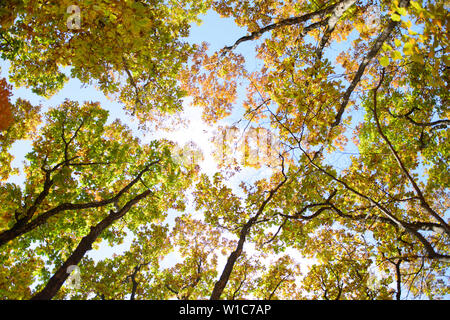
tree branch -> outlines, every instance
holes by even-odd
[[[271,300],[275,293],[278,288],[280,287],[281,283],[287,280],[290,274],[286,275],[286,276],[281,278],[275,287],[270,294],[268,298],[268,300]]]
[[[233,50],[240,44],[247,41],[251,41],[256,39],[265,33],[276,29],[305,22],[309,20],[316,19],[322,17],[322,16],[331,12],[340,4],[349,0],[344,0],[339,2],[322,9],[316,10],[318,11],[308,13],[301,16],[292,17],[284,19],[276,23],[271,24],[259,29],[259,30],[253,32],[249,35],[241,37],[232,45],[224,48],[224,53]],[[314,28],[315,28],[325,23],[327,19],[320,23],[314,23]],[[311,25],[308,29],[312,29]]]
[[[323,50],[330,39],[331,35],[335,28],[338,21],[341,17],[357,0],[346,0],[342,1],[334,8],[330,17],[327,21],[327,26],[324,34],[321,39],[319,46],[316,50],[316,55],[317,61],[321,60],[323,52]]]
[[[68,268],[73,265],[77,265],[88,251],[92,249],[92,244],[96,241],[100,234],[110,226],[117,220],[124,216],[134,205],[151,194],[151,190],[146,190],[127,202],[121,209],[116,212],[111,210],[110,214],[93,227],[92,226],[89,234],[82,238],[77,247],[70,256],[57,270],[42,290],[34,295],[30,300],[49,300],[53,298],[59,290],[69,275],[67,272]]]
[[[390,150],[400,167],[402,171],[412,185],[415,192],[419,200],[422,207],[432,216],[439,222],[446,231],[446,233],[450,235],[450,229],[448,225],[444,220],[438,213],[433,210],[426,200],[421,190],[413,178],[404,164],[401,158],[390,141],[384,133],[379,120],[377,112],[377,92],[381,85],[384,79],[384,68],[380,81],[378,85],[374,90],[373,101],[373,109],[374,117],[377,129],[380,135],[388,146]]]
[[[377,55],[383,44],[389,37],[395,28],[397,26],[401,23],[397,21],[391,20],[390,21],[375,41],[371,48],[360,64],[358,70],[355,75],[351,83],[344,94],[343,99],[334,121],[331,126],[331,130],[332,129],[340,124],[342,116],[349,102],[350,97],[352,93],[356,87],[364,73],[366,68],[375,56]],[[399,5],[400,8],[409,7],[409,0],[400,0]]]
[[[216,282],[210,297],[210,300],[219,300],[222,293],[225,288],[237,259],[238,259],[242,252],[244,244],[252,226],[263,212],[266,206],[270,201],[276,193],[287,180],[284,170],[284,158],[281,154],[280,156],[282,159],[282,172],[284,179],[274,188],[270,190],[269,195],[263,202],[260,206],[257,212],[254,216],[250,218],[242,228],[240,233],[238,243],[236,248],[229,256],[227,260],[226,264],[218,281]]]
[[[1,246],[14,239],[30,231],[43,224],[51,217],[62,212],[72,210],[78,210],[102,207],[116,202],[133,186],[140,180],[144,173],[150,170],[150,167],[161,161],[159,160],[155,160],[144,168],[132,181],[123,188],[114,196],[108,199],[79,204],[65,203],[59,205],[41,214],[31,221],[23,219],[19,221],[10,229],[0,233],[0,246]],[[37,208],[37,205],[45,198],[51,185],[48,185],[36,200],[34,205],[29,209],[27,215],[33,215]],[[47,171],[48,177],[51,171]]]

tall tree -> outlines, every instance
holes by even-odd
[[[173,147],[165,141],[145,144],[135,137],[129,129],[118,121],[106,124],[108,113],[96,103],[86,103],[82,106],[67,100],[59,107],[50,109],[45,116],[45,124],[33,138],[33,151],[27,155],[28,163],[23,167],[27,178],[22,186],[9,183],[1,185],[3,197],[1,243],[3,247],[2,259],[9,261],[1,267],[6,273],[14,259],[8,258],[8,254],[36,243],[36,257],[49,256],[58,269],[47,285],[35,298],[46,299],[53,297],[68,276],[67,267],[78,264],[88,251],[102,239],[108,240],[111,244],[121,240],[126,234],[122,229],[126,226],[131,232],[140,226],[162,217],[170,207],[182,207],[183,195],[179,188],[185,189],[195,175],[189,168],[183,173],[172,159],[170,151]],[[46,281],[48,269],[39,271]],[[125,223],[125,214],[131,223]],[[141,201],[148,197],[148,202]]]
[[[178,1],[121,1],[117,0],[81,1],[76,5],[70,1],[61,1],[51,2],[39,0],[23,1],[2,1],[0,16],[1,26],[0,30],[2,58],[7,59],[11,62],[10,78],[17,85],[30,87],[34,92],[44,96],[50,96],[59,90],[68,79],[67,73],[61,68],[69,66],[70,76],[86,84],[95,84],[106,95],[115,96],[124,103],[124,108],[142,120],[151,116],[150,109],[154,108],[164,111],[180,110],[182,93],[177,84],[176,75],[192,51],[192,45],[188,44],[185,39],[189,33],[190,24],[199,20],[197,16],[206,10],[208,1],[184,1],[182,6]]]

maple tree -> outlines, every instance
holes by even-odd
[[[449,294],[448,276],[449,250],[449,80],[448,5],[443,1],[378,0],[250,1],[152,1],[80,1],[80,28],[67,28],[69,0],[52,3],[37,1],[5,1],[0,8],[0,52],[11,64],[10,81],[47,97],[61,89],[68,76],[61,67],[70,67],[70,75],[114,98],[152,135],[146,122],[166,120],[169,114],[182,108],[182,97],[189,96],[202,111],[204,121],[219,128],[212,140],[219,171],[211,175],[202,172],[202,156],[196,143],[181,147],[165,139],[146,142],[119,120],[111,121],[99,103],[67,101],[46,111],[20,98],[11,104],[6,79],[1,84],[1,126],[0,297],[7,299],[327,299],[400,299],[410,297],[442,298]],[[186,39],[191,24],[209,10],[231,19],[247,33],[214,53],[206,43],[190,44]],[[17,170],[12,167],[12,145],[21,140],[30,139],[32,148],[23,167],[24,186],[7,181]],[[96,262],[88,253],[103,242],[113,246],[129,241],[129,249]],[[245,169],[263,170],[266,175],[235,185],[229,183]],[[67,286],[71,266],[80,267],[82,279],[78,288]],[[255,56],[239,52],[244,45],[253,47]],[[240,119],[226,126],[219,122],[231,117]],[[168,259],[178,261],[167,268]],[[345,156],[345,163],[334,160]]]

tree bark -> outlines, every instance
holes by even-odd
[[[331,35],[334,30],[336,25],[338,21],[341,17],[357,0],[344,0],[339,3],[334,9],[329,19],[328,20],[327,27],[318,47],[316,53],[317,60],[321,60],[323,52],[323,50],[328,42]]]
[[[214,288],[210,297],[210,300],[219,300],[222,293],[225,288],[237,259],[238,259],[242,252],[243,247],[247,236],[252,226],[256,220],[256,217],[252,217],[254,218],[249,219],[242,229],[240,233],[240,237],[236,248],[230,255],[227,260],[227,262],[223,270],[220,278],[215,284]]]
[[[116,221],[122,217],[138,202],[148,196],[152,191],[147,190],[127,202],[118,212],[111,211],[109,215],[99,222],[96,226],[92,227],[88,235],[82,238],[77,247],[67,260],[58,269],[43,289],[32,297],[31,300],[49,300],[53,298],[59,290],[69,275],[67,272],[68,268],[73,265],[77,265],[82,259],[88,251],[92,249],[92,245],[99,235]]]

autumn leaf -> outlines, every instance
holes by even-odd
[[[382,56],[384,57],[379,58],[380,65],[384,67],[387,67],[389,64],[389,58],[386,56]]]

